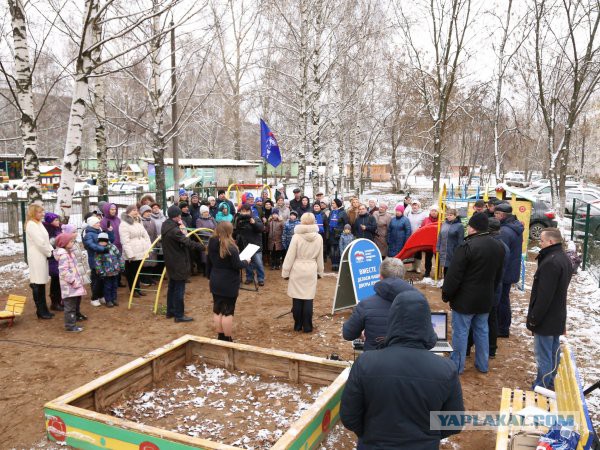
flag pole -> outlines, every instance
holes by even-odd
[[[262,183],[263,185],[267,184],[267,163],[266,158],[262,158]]]

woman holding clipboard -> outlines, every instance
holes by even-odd
[[[220,340],[232,342],[233,319],[236,301],[239,294],[240,282],[240,269],[248,267],[249,261],[240,259],[239,250],[232,236],[234,228],[230,222],[219,222],[213,235],[208,242],[209,284],[210,290],[213,297],[213,321]]]

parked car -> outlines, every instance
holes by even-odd
[[[512,171],[505,174],[504,181],[508,186],[525,187],[529,185],[525,177],[525,173],[522,171]]]
[[[591,202],[590,210],[589,225],[588,231],[596,242],[600,239],[600,201]],[[584,204],[577,209],[577,211],[574,223],[574,234],[582,238],[585,234],[585,228],[587,217],[587,205]]]
[[[597,189],[578,186],[566,186],[566,194],[565,213],[572,214],[573,202],[574,199],[591,203],[600,200],[600,190]],[[527,192],[533,195],[538,199],[550,203],[551,201],[551,193],[550,186],[546,186]]]
[[[126,182],[114,182],[109,187],[109,193],[126,194],[135,193],[137,189],[142,186],[137,184]]]

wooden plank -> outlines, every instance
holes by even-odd
[[[289,378],[291,382],[295,383],[299,383],[299,362],[296,360],[289,360]]]
[[[509,428],[505,425],[500,425],[497,432],[496,446],[496,450],[506,450],[508,447],[508,438]],[[503,388],[502,390],[500,408],[499,410],[500,414],[508,415],[510,412],[512,396],[512,390],[508,388]]]
[[[161,368],[159,363],[160,361],[159,359],[155,359],[151,361],[152,373],[152,377],[153,383],[157,383],[160,381],[161,375],[160,368]]]
[[[263,353],[255,353],[247,351],[239,350],[235,352],[235,367],[239,370],[254,374],[273,376],[287,379],[289,375],[289,359]]]
[[[91,392],[86,394],[87,395],[82,396],[75,400],[72,404],[77,407],[84,409],[95,410],[94,395],[95,390]]]
[[[132,372],[121,378],[105,385],[102,389],[105,389],[105,398],[106,404],[111,404],[129,393],[147,386],[151,385],[153,381],[151,363],[139,368],[134,372]]]
[[[191,363],[193,358],[193,352],[192,354],[193,346],[193,342],[189,341],[191,342],[187,342],[185,346],[185,364],[187,365]]]
[[[231,371],[235,370],[236,367],[235,362],[235,358],[234,349],[232,348],[227,348],[225,352],[224,359],[224,365],[227,370]]]
[[[328,385],[336,379],[340,372],[338,367],[323,366],[317,363],[304,361],[299,361],[299,383],[313,383],[323,385]]]
[[[97,389],[96,389],[93,396],[94,400],[94,410],[97,412],[104,412],[105,406],[105,396],[103,388],[102,387]]]

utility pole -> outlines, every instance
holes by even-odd
[[[173,135],[172,140],[173,166],[173,173],[174,203],[178,205],[179,199],[179,169],[177,123],[178,118],[177,103],[177,81],[176,77],[175,30],[173,19],[170,23],[171,31],[171,87],[172,91],[171,98],[172,103],[171,107],[172,121],[172,131]]]

